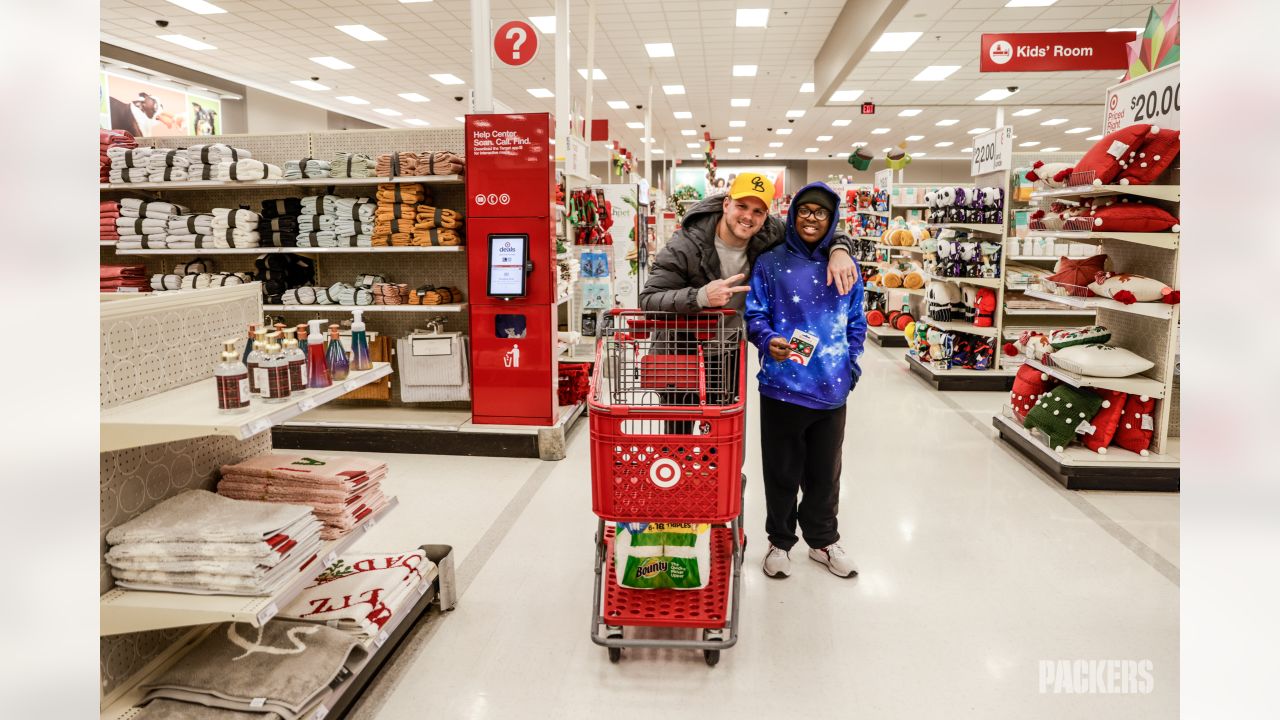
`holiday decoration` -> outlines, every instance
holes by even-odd
[[[1091,422],[1093,431],[1082,435],[1082,442],[1089,449],[1100,454],[1105,454],[1107,446],[1110,445],[1120,421],[1128,397],[1126,393],[1112,390],[1100,389],[1096,391],[1103,397],[1104,401],[1103,409],[1097,413]]]
[[[1056,386],[1057,382],[1050,376],[1029,365],[1023,364],[1018,370],[1015,376],[1010,397],[1010,406],[1016,418],[1021,422],[1025,420],[1026,415],[1044,393]]]
[[[1115,445],[1143,456],[1148,456],[1155,429],[1154,400],[1146,396],[1129,395],[1127,399],[1112,441]]]
[[[1128,155],[1120,159],[1122,170],[1117,180],[1119,185],[1145,185],[1153,183],[1175,160],[1180,150],[1180,134],[1179,130],[1163,129],[1154,126],[1138,147],[1130,150]]]
[[[1128,70],[1123,80],[1127,81],[1139,77],[1159,68],[1172,64],[1180,60],[1180,15],[1179,0],[1173,0],[1162,15],[1158,14],[1154,6],[1149,9],[1148,19],[1141,36],[1126,45]]]
[[[1067,385],[1060,385],[1041,396],[1026,414],[1023,425],[1028,429],[1038,429],[1048,436],[1050,447],[1061,454],[1077,434],[1092,431],[1091,421],[1099,411],[1111,404],[1089,389],[1077,388]]]

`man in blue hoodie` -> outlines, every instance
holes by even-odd
[[[859,275],[851,293],[844,295],[825,284],[826,251],[836,235],[840,197],[829,187],[820,182],[807,185],[795,196],[789,212],[784,243],[762,254],[755,264],[744,314],[749,340],[760,350],[759,386],[763,468],[770,546],[764,562],[764,574],[778,579],[790,575],[789,550],[797,543],[797,520],[811,557],[840,577],[856,577],[857,571],[840,544],[837,517],[847,397],[862,374],[857,362],[864,349],[866,323],[862,305],[864,287]]]

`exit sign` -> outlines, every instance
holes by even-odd
[[[864,102],[861,106],[861,115],[875,115],[875,104],[871,102]]]

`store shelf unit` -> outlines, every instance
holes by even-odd
[[[390,183],[395,184],[413,183],[418,184],[457,184],[462,182],[462,175],[444,175],[355,178],[337,178],[279,179],[247,181],[213,180],[128,183],[100,183],[100,192],[151,190],[167,191],[259,189],[274,189],[294,187],[312,188],[321,187],[359,187]],[[150,141],[156,138],[146,138]]]
[[[366,305],[354,306],[329,304],[331,305],[264,305],[263,310],[269,312],[308,312],[316,314],[324,314],[333,312],[342,313],[350,313],[354,310],[377,313],[389,312],[406,313],[457,313],[464,312],[467,308],[467,304],[412,305],[408,304],[398,305]]]
[[[909,369],[933,385],[935,389],[942,391],[999,391],[1011,389],[1015,371],[1005,368],[979,370],[959,368],[949,369],[938,369],[927,363],[923,362],[911,351],[904,356]]]
[[[1094,244],[1102,244],[1107,241],[1117,241],[1137,244],[1172,250],[1177,249],[1180,241],[1180,232],[1151,232],[1147,233],[1125,232],[1082,232],[1039,230],[1032,230],[1027,232],[1027,237],[1050,237],[1073,242],[1082,242]]]
[[[1025,363],[1073,387],[1105,389],[1161,399],[1165,398],[1165,386],[1161,381],[1141,375],[1136,375],[1118,378],[1085,376],[1051,365],[1027,357]]]
[[[902,331],[893,328],[886,325],[879,326],[868,326],[867,331],[867,338],[877,345],[883,347],[906,347],[908,343]]]
[[[1036,191],[1031,194],[1032,200],[1073,199],[1121,195],[1172,202],[1180,202],[1180,185],[1172,184],[1146,185],[1094,185],[1090,184],[1049,190]]]
[[[1064,452],[1058,453],[1048,447],[1043,438],[1034,435],[1017,421],[1002,414],[996,414],[992,422],[999,436],[1068,489],[1077,490],[1177,492],[1180,486],[1179,441],[1175,438],[1170,439],[1166,451],[1160,454],[1141,456],[1116,447],[1108,448],[1108,454],[1100,455],[1078,445],[1064,448]]]
[[[985,233],[1003,236],[1005,231],[1004,225],[994,224],[952,223],[930,223],[931,227],[942,229],[951,229]]]
[[[1061,295],[1040,290],[1026,290],[1024,294],[1029,297],[1051,301],[1071,308],[1093,310],[1105,309],[1111,311],[1167,320],[1172,319],[1177,311],[1176,306],[1161,303],[1149,302],[1126,304],[1107,298],[1097,297],[1080,297],[1069,295]]]
[[[181,256],[210,255],[254,255],[287,253],[308,255],[315,254],[351,254],[374,255],[389,253],[465,253],[465,247],[455,246],[422,247],[414,246],[382,247],[273,247],[243,248],[160,249],[132,250],[117,250],[118,255],[156,256],[167,255]]]

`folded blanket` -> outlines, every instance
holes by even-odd
[[[189,490],[161,502],[149,510],[109,531],[106,540],[109,545],[138,542],[265,542],[285,529],[308,522],[312,514],[309,507],[230,500],[204,490]],[[139,274],[146,276],[145,266],[126,266],[139,269]],[[259,466],[250,464],[250,471]]]
[[[419,204],[433,201],[433,193],[423,185],[419,183],[385,183],[377,185],[376,200],[381,204]]]
[[[180,167],[164,167],[160,168],[150,168],[148,175],[149,182],[169,182],[186,181],[190,178],[187,169]]]
[[[264,200],[261,202],[262,209],[260,215],[264,218],[294,217],[302,213],[302,202],[300,198],[294,197]]]
[[[149,156],[148,161],[149,168],[153,170],[161,169],[165,167],[177,167],[184,168],[188,167],[191,163],[186,149],[172,149],[168,150],[154,149]]]
[[[334,213],[332,202],[336,200],[336,196],[328,195],[315,195],[313,196],[307,196],[302,198],[302,214],[318,216]]]
[[[176,274],[156,274],[152,276],[150,284],[152,289],[158,291],[169,291],[181,289],[183,276]]]
[[[371,286],[370,290],[374,296],[374,304],[391,305],[408,304],[410,290],[408,284],[378,283]]]
[[[334,223],[333,228],[334,233],[338,235],[372,235],[376,230],[376,223],[370,222],[363,222],[338,216]]]
[[[415,217],[417,225],[425,231],[434,228],[457,229],[463,227],[463,217],[461,213],[454,210],[426,205],[417,205]]]
[[[175,274],[183,275],[213,272],[214,263],[211,259],[201,258],[196,258],[189,261],[177,263],[174,270]]]
[[[318,700],[301,713],[295,713],[290,709],[267,702],[251,711],[241,711],[245,703],[224,700],[199,693],[190,693],[178,690],[166,689],[144,695],[138,714],[130,716],[131,720],[299,720],[303,718],[313,717],[320,704]]]
[[[211,248],[215,247],[212,238],[207,234],[195,234],[169,235],[167,241],[170,249],[196,249]]]
[[[283,178],[290,179],[326,178],[330,176],[331,168],[331,162],[312,158],[305,158],[301,160],[293,160],[285,161],[283,168]]]
[[[354,553],[344,555],[318,575],[312,584],[281,610],[280,617],[324,624],[354,631],[365,637],[375,637],[392,618],[417,596],[413,591],[422,583],[434,565],[421,550],[397,553]]]
[[[282,304],[291,305],[329,305],[336,304],[333,299],[329,297],[327,288],[307,285],[285,290],[282,294]]]
[[[279,166],[252,159],[243,159],[233,162],[227,161],[217,164],[217,172],[231,181],[248,181],[268,179],[282,179],[282,172]]]
[[[100,129],[100,146],[104,151],[111,146],[132,147],[137,147],[136,139],[128,131],[120,130]]]
[[[168,220],[156,218],[122,217],[115,219],[114,223],[119,233],[139,235],[150,234],[158,234],[163,235],[167,233],[169,225]]]
[[[395,220],[411,226],[415,223],[417,214],[416,210],[417,206],[410,204],[383,204],[381,203],[376,206],[375,215],[375,221],[379,223],[385,223]]]
[[[105,555],[106,562],[113,563],[123,560],[149,559],[162,562],[213,558],[218,559],[252,562],[263,565],[272,566],[278,563],[281,553],[264,543],[212,542],[186,542],[176,543],[157,542],[153,543],[131,543],[112,546]]]
[[[300,232],[296,237],[296,245],[299,247],[337,247],[336,235],[330,230],[323,230],[312,232]]]
[[[172,234],[209,234],[212,228],[213,215],[208,213],[172,216],[167,220],[167,230]]]
[[[187,214],[191,212],[187,207],[173,203],[153,201],[146,201],[134,198],[125,198],[120,201],[120,216],[129,217],[158,218],[167,220],[174,216]]]
[[[143,279],[149,276],[145,265],[136,265],[112,266],[114,265],[100,265],[100,280],[106,280],[130,278],[134,278]]]
[[[430,285],[425,285],[410,292],[409,299],[409,304],[418,305],[460,304],[463,300],[462,290],[456,288],[440,288]]]
[[[146,167],[130,168],[117,169],[113,168],[108,175],[108,181],[111,183],[138,183],[150,181],[150,174]]]
[[[370,234],[347,234],[349,235],[335,234],[336,246],[343,247],[373,247],[373,236]]]
[[[253,574],[237,574],[226,571],[230,569],[243,569],[245,565],[236,563],[215,563],[217,572],[174,572],[158,570],[139,570],[111,567],[112,576],[120,586],[128,588],[200,594],[225,594],[258,596],[274,594],[296,578],[299,573],[312,571],[321,562],[318,553],[322,546],[318,528],[288,552],[280,564],[270,568],[255,567]]]
[[[107,201],[100,201],[100,214],[105,215],[113,213],[118,213],[120,208],[120,201],[109,200]]]
[[[124,250],[157,249],[168,249],[168,236],[163,234],[158,235],[147,235],[143,236],[131,235],[121,235],[116,242],[116,248]]]
[[[433,228],[424,230],[415,228],[412,238],[412,245],[417,246],[459,246],[464,244],[462,235],[457,230]]]
[[[146,168],[154,148],[131,148],[119,146],[114,146],[107,149],[105,154],[111,161],[113,169],[130,168]]]
[[[341,198],[330,196],[326,200],[326,207],[330,206],[330,198],[331,200],[332,213],[340,217],[363,222],[374,222],[377,207],[374,202],[366,198]]]
[[[417,175],[416,168],[418,159],[416,154],[411,152],[394,152],[386,154],[379,155],[376,162],[376,175],[380,177],[397,177]]]
[[[376,161],[367,155],[357,153],[337,152],[331,164],[331,177],[363,178],[374,177],[376,173]]]
[[[187,153],[192,164],[214,165],[224,162],[233,162],[243,159],[252,158],[252,153],[247,150],[233,147],[223,143],[214,143],[212,144],[195,145],[188,148]]]
[[[215,228],[235,228],[256,229],[262,215],[247,209],[215,208],[208,213],[212,215],[211,226]]]
[[[417,171],[419,175],[437,175],[460,174],[464,173],[465,161],[464,156],[449,152],[437,152],[427,151],[418,154],[418,160]]]
[[[236,229],[232,228],[220,229],[215,227],[209,236],[213,242],[212,248],[246,248],[259,247],[261,243],[260,235],[254,230]]]
[[[297,218],[298,227],[299,231],[306,232],[324,230],[333,230],[336,221],[334,215],[317,215],[304,213],[299,215]]]
[[[246,273],[236,272],[221,272],[219,273],[207,273],[187,274],[182,277],[182,289],[186,290],[239,285],[253,281],[252,276]]]

